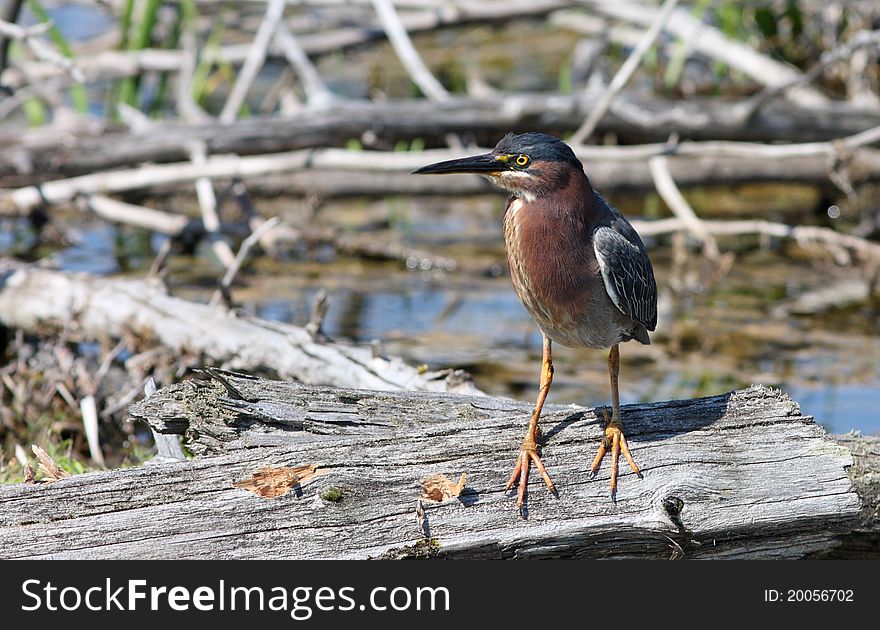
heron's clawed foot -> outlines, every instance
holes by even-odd
[[[533,436],[527,435],[523,440],[514,470],[507,483],[506,490],[510,490],[519,479],[519,484],[517,504],[520,509],[523,505],[530,467],[533,461],[541,474],[549,491],[555,495],[556,491],[555,487],[545,467],[538,454],[538,446],[536,441]]]
[[[633,471],[637,476],[642,477],[641,472],[632,457],[619,420],[614,418],[609,419],[607,408],[603,412],[606,424],[605,434],[593,462],[590,473],[590,478],[594,477],[607,450],[611,448],[611,468],[610,489],[612,497],[616,496],[619,454],[622,452]]]

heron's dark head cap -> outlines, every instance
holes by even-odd
[[[575,176],[583,177],[583,166],[570,147],[558,138],[542,133],[531,132],[520,134],[507,134],[490,153],[436,163],[418,169],[415,173],[422,174],[467,173],[477,173],[487,177],[499,186],[527,199],[532,199],[559,191]]]
[[[509,156],[525,155],[533,162],[558,162],[567,163],[582,171],[583,167],[571,148],[564,142],[558,138],[547,134],[536,132],[528,132],[521,134],[509,133],[501,139],[493,150],[493,154]]]

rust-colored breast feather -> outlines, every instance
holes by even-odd
[[[588,214],[581,209],[564,211],[552,206],[546,197],[527,202],[514,196],[508,204],[504,220],[504,234],[513,287],[524,305],[546,335],[556,342],[569,347],[608,347],[618,342],[627,323],[619,320],[626,319],[609,298],[603,282],[594,250],[589,241]]]

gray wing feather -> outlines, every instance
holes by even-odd
[[[657,290],[652,267],[642,242],[635,230],[617,210],[608,204],[602,200],[611,211],[611,219],[596,228],[593,233],[593,244],[606,289],[614,304],[625,314],[651,331],[655,330],[657,321]]]

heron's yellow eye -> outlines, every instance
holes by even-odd
[[[524,155],[520,155],[515,158],[515,164],[520,167],[524,167],[528,165],[530,160],[528,156]]]

